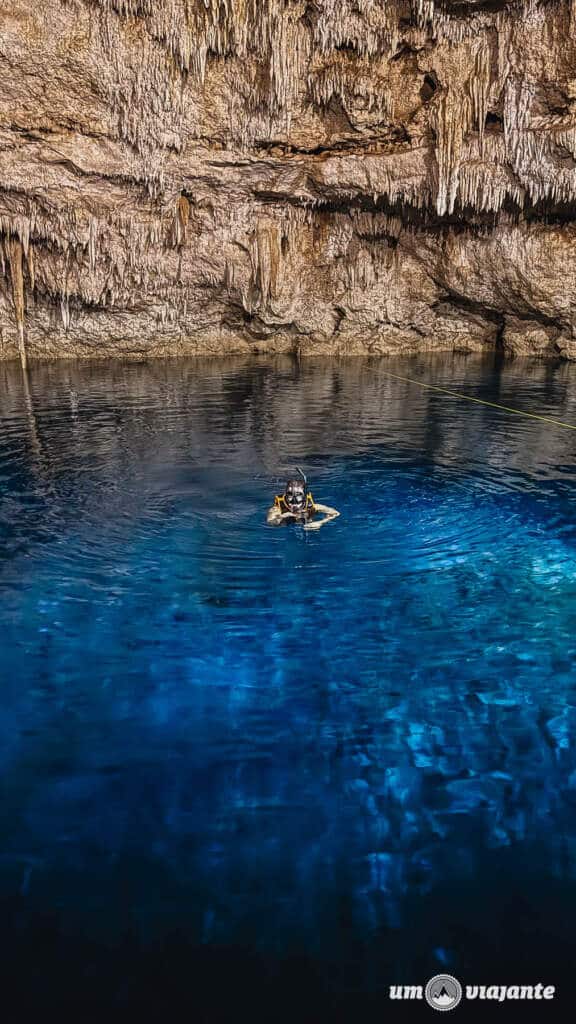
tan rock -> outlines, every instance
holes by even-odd
[[[138,359],[175,353],[278,351],[284,353],[384,354],[442,350],[481,351],[500,346],[507,352],[574,359],[576,330],[576,26],[570,0],[547,3],[411,5],[390,0],[242,3],[213,0],[74,0],[14,1],[0,10],[0,358],[16,358],[23,333],[27,358],[118,356]]]
[[[557,329],[544,326],[533,321],[521,320],[510,316],[506,320],[502,340],[502,347],[507,353],[522,355],[554,355],[558,353],[556,342],[558,335]]]

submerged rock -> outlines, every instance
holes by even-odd
[[[68,4],[16,0],[0,15],[2,80],[0,146],[0,357],[111,356],[132,358],[194,352],[390,353],[437,349],[480,351],[497,347],[512,353],[575,359],[576,37],[572,2],[466,3],[383,0],[290,0],[76,0]]]

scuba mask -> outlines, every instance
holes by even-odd
[[[284,496],[285,504],[289,511],[295,514],[304,513],[307,507],[307,496],[305,484],[300,480],[290,480],[286,485]]]

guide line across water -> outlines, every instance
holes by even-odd
[[[425,388],[438,391],[447,395],[504,411],[520,416],[534,419],[567,429],[576,430],[576,425],[541,415],[520,410],[510,407],[451,390],[438,385],[431,384],[417,379],[406,377],[384,370],[383,372],[388,376],[397,380],[413,384]]]

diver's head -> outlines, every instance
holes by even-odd
[[[303,480],[295,479],[290,479],[285,486],[284,499],[286,505],[290,512],[295,513],[304,512],[306,509],[307,497],[305,484]]]

